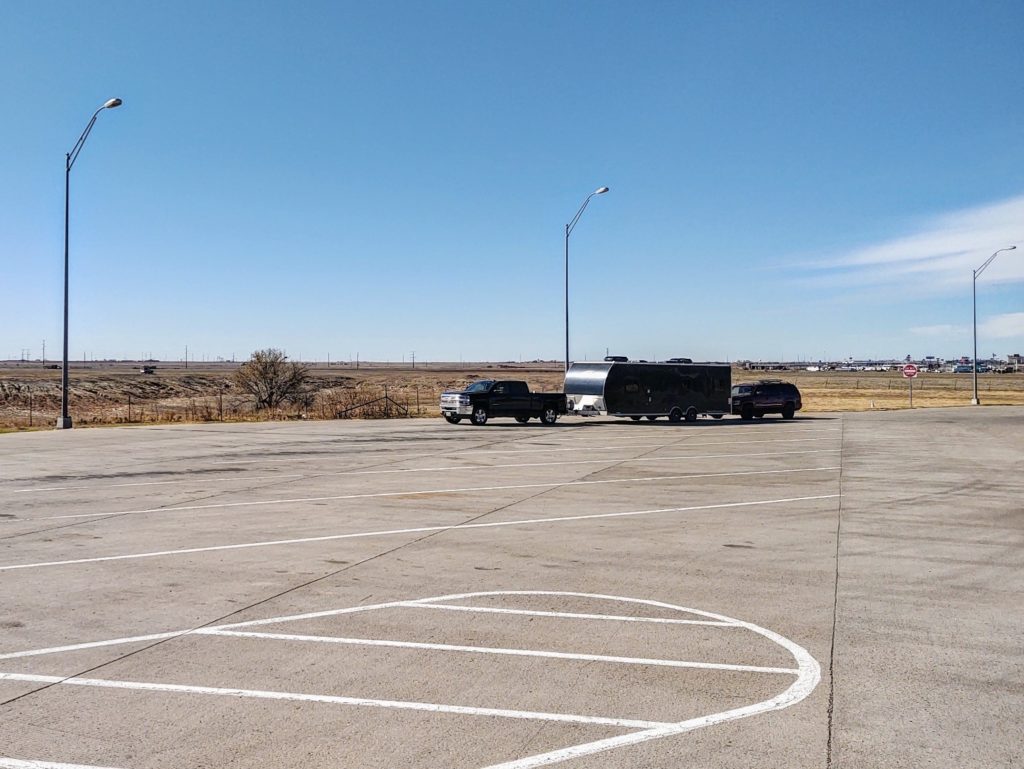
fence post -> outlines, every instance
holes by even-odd
[[[29,427],[33,427],[33,405],[32,392],[31,387],[28,388],[29,404]]]
[[[128,396],[128,415],[127,420],[130,424],[132,421],[132,404],[131,395],[129,392]]]

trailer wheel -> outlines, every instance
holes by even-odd
[[[550,407],[543,410],[539,420],[545,425],[553,425],[557,420],[558,414],[555,408]]]
[[[446,421],[452,424],[456,424],[460,423],[462,417],[458,415],[450,414],[445,414],[444,417]]]
[[[650,421],[654,421],[658,418],[657,415],[647,415],[646,418]]]
[[[483,425],[487,422],[488,416],[487,410],[482,405],[474,408],[471,418],[472,424],[479,426]]]
[[[643,418],[640,416],[630,416],[630,419],[634,421],[639,421]]]
[[[681,421],[683,417],[683,413],[679,407],[673,407],[668,416],[669,422],[677,423]]]
[[[697,410],[692,406],[687,409],[685,416],[685,422],[695,422],[697,419]]]
[[[518,416],[514,418],[518,423],[522,424],[526,424],[529,422],[530,418],[529,416]]]
[[[720,420],[723,416],[722,414],[711,414],[712,418],[716,420]]]
[[[742,405],[741,414],[741,418],[744,420],[752,420],[754,415],[753,411],[753,407],[751,403],[746,403]]]

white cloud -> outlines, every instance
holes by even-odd
[[[936,325],[913,327],[909,331],[916,335],[930,337],[943,337],[958,336],[970,331],[970,327],[961,326],[950,324],[938,324]]]
[[[979,325],[979,334],[987,339],[1024,338],[1024,312],[1016,312],[997,315],[987,319]]]
[[[1024,282],[1024,194],[1001,202],[945,214],[926,221],[917,231],[880,243],[856,249],[814,265],[848,284],[897,286],[919,293],[947,293],[953,290],[960,291],[970,282],[972,271],[980,266],[998,249],[1018,244],[1017,251],[1003,253],[989,266],[980,280],[992,283]]]

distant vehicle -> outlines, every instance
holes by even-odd
[[[669,358],[667,362],[672,363],[684,363],[689,364],[693,363],[692,359],[683,357],[676,357],[674,358]]]
[[[563,393],[531,393],[526,382],[511,380],[479,380],[460,392],[443,392],[440,399],[440,408],[443,416],[450,424],[457,424],[466,416],[475,425],[483,425],[492,417],[512,417],[521,424],[525,424],[532,418],[539,418],[544,425],[553,425],[559,416],[566,413],[566,399]]]
[[[768,413],[780,413],[784,419],[792,419],[797,411],[803,407],[800,392],[794,384],[778,380],[761,380],[756,382],[738,384],[732,387],[730,402],[731,413],[739,415],[745,420],[762,417]]]
[[[728,364],[651,363],[612,361],[572,363],[566,375],[564,388],[570,413],[586,416],[606,415],[620,417],[628,417],[636,421],[645,418],[653,421],[663,416],[674,422],[696,420],[700,414],[718,419],[729,412],[731,368]]]
[[[154,374],[156,370],[156,366],[150,365],[145,365],[140,368],[140,374]]]
[[[626,356],[606,356],[603,361],[610,362],[628,362],[629,358]]]
[[[974,369],[972,365],[959,364],[954,367],[953,373],[973,373]],[[981,367],[979,367],[979,372],[981,371]]]

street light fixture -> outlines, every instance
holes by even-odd
[[[64,293],[62,387],[61,414],[56,423],[57,429],[68,429],[72,427],[72,421],[68,412],[68,393],[69,389],[68,362],[69,274],[69,189],[71,169],[79,154],[101,111],[121,106],[122,102],[121,98],[113,98],[106,101],[93,115],[87,126],[70,152],[66,154],[65,216],[64,239]]]
[[[977,351],[977,322],[976,299],[976,283],[977,279],[982,273],[992,262],[999,253],[1016,249],[1016,244],[1009,247],[997,250],[977,269],[973,271],[972,292],[973,316],[973,392],[972,405],[980,405],[978,394],[978,374]]]
[[[565,370],[567,373],[569,366],[569,249],[569,236],[592,198],[596,195],[607,193],[610,188],[603,186],[591,193],[585,200],[576,214],[569,223],[565,225],[565,365]]]

